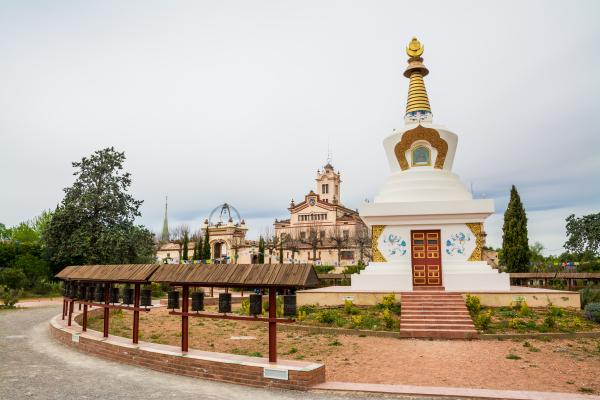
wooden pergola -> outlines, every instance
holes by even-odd
[[[189,317],[199,317],[268,322],[269,344],[269,362],[277,362],[276,327],[277,322],[284,323],[295,322],[290,318],[278,318],[276,311],[276,296],[278,290],[318,287],[319,279],[311,264],[206,264],[200,265],[178,264],[134,264],[132,265],[94,265],[70,266],[63,269],[56,277],[67,282],[81,284],[103,284],[105,300],[101,303],[79,298],[65,296],[63,303],[63,320],[68,315],[68,325],[70,326],[75,301],[83,305],[82,331],[86,331],[88,306],[95,306],[104,308],[104,337],[108,337],[109,327],[109,309],[133,310],[133,343],[139,343],[139,312],[150,310],[140,306],[140,293],[141,285],[153,282],[166,283],[173,287],[182,287],[181,311],[171,311],[170,314],[181,316],[181,352],[188,352],[189,332]],[[257,289],[269,289],[269,302],[268,317],[248,316],[201,312],[189,313],[190,287],[213,287]],[[109,297],[109,288],[115,284],[134,284],[134,297],[133,306],[110,304]]]
[[[150,283],[149,279],[160,265],[156,264],[122,264],[120,265],[94,265],[68,266],[59,272],[56,277],[67,282],[83,284],[102,284],[104,289],[104,302],[100,303],[88,300],[65,297],[63,301],[63,320],[68,314],[68,327],[72,322],[72,315],[75,301],[83,305],[82,331],[87,331],[87,320],[88,306],[96,306],[104,309],[104,317],[103,336],[108,338],[109,326],[109,309],[116,309],[133,311],[133,326],[132,333],[133,343],[139,343],[139,311],[149,311],[149,309],[140,307],[140,301],[141,285]],[[109,299],[109,289],[114,284],[134,284],[133,306],[110,304]]]
[[[182,287],[182,303],[181,312],[171,311],[170,315],[180,315],[182,319],[182,334],[181,347],[183,352],[188,351],[189,326],[188,317],[199,317],[268,322],[269,352],[269,362],[277,362],[276,329],[277,322],[284,323],[294,322],[294,319],[277,318],[276,311],[276,296],[277,290],[305,288],[318,286],[319,280],[316,273],[311,265],[303,264],[211,264],[199,266],[185,264],[177,265],[162,264],[152,276],[152,281]],[[269,290],[269,304],[268,317],[227,315],[210,313],[189,313],[189,287],[228,287]]]

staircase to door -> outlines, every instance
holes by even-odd
[[[450,339],[469,339],[477,337],[477,332],[470,317],[461,293],[451,293],[440,291],[423,290],[416,292],[402,292],[401,297],[401,307],[400,336],[406,338],[427,338]]]

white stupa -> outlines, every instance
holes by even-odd
[[[352,290],[407,291],[419,289],[433,289],[453,291],[510,291],[509,275],[491,268],[481,257],[485,238],[483,221],[494,212],[494,202],[490,199],[473,199],[472,194],[452,171],[458,136],[446,128],[432,123],[432,115],[423,79],[428,73],[421,57],[424,49],[415,37],[407,48],[408,66],[404,74],[410,80],[405,121],[405,126],[386,138],[383,143],[390,167],[391,174],[372,203],[365,203],[360,209],[360,216],[373,232],[372,261],[359,275],[352,276]]]

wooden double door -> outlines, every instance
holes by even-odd
[[[412,264],[413,286],[416,287],[432,286],[430,287],[442,286],[442,272],[441,255],[440,230],[416,230],[411,232],[411,256]]]

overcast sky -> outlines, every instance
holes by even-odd
[[[4,1],[0,2],[0,169],[2,173],[0,221],[10,226],[56,206],[73,177],[71,162],[109,145],[127,153],[126,169],[133,173],[133,195],[144,200],[140,222],[157,232],[162,224],[165,194],[169,195],[170,225],[186,222],[196,230],[213,207],[226,201],[234,205],[250,225],[253,238],[276,218],[286,217],[290,198],[300,200],[314,185],[315,171],[325,163],[329,142],[334,167],[342,172],[342,202],[356,209],[365,198],[372,199],[389,173],[381,141],[403,123],[408,81],[402,74],[406,64],[405,46],[414,35],[425,45],[424,60],[431,73],[425,79],[435,121],[460,135],[454,170],[478,197],[495,198],[496,212],[487,222],[488,244],[500,246],[502,217],[511,183],[517,186],[529,216],[529,242],[541,241],[550,253],[562,252],[565,216],[600,212],[600,2],[568,1],[427,2],[375,1]]]

